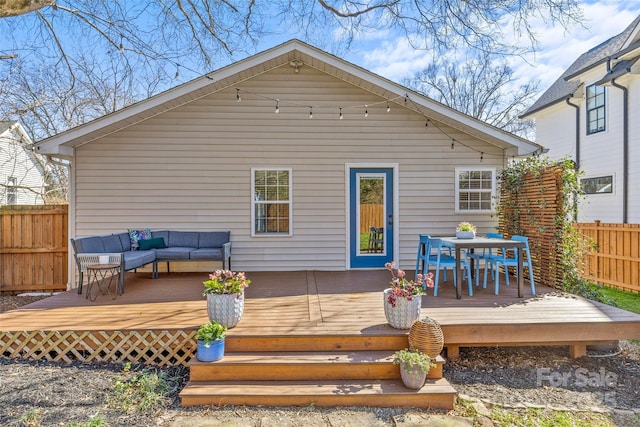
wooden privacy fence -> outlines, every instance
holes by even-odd
[[[0,293],[43,292],[63,291],[67,289],[68,273],[68,205],[53,205],[21,206],[0,206]]]
[[[503,191],[500,195],[499,231],[507,238],[515,234],[521,234],[529,238],[529,243],[535,282],[554,287],[561,288],[563,284],[563,276],[561,266],[560,236],[563,234],[556,224],[556,218],[562,215],[563,210],[562,175],[562,167],[550,167],[537,174],[527,174],[518,192],[510,193]]]
[[[368,233],[371,226],[376,227],[384,227],[384,206],[377,204],[360,204],[360,233]]]
[[[585,237],[595,244],[595,250],[591,251],[585,255],[583,277],[593,282],[633,292],[640,293],[640,224],[623,224],[603,223],[597,221],[593,223],[579,223],[575,226]]]

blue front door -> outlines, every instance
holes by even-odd
[[[393,168],[350,168],[350,268],[383,268],[385,263],[393,260]]]

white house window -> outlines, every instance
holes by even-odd
[[[16,205],[17,203],[17,178],[15,177],[8,177],[7,184],[7,205]]]
[[[456,212],[493,212],[493,205],[492,201],[495,194],[496,182],[496,172],[495,168],[455,168],[456,178],[455,182],[456,188],[455,194]]]
[[[603,131],[605,130],[605,90],[604,86],[592,85],[587,87],[586,93],[587,109],[587,134],[591,134]]]
[[[252,175],[252,235],[291,235],[292,226],[291,222],[292,216],[291,190],[292,182],[292,169],[259,168],[252,168]]]
[[[584,194],[599,194],[612,193],[613,187],[613,176],[601,176],[603,177],[583,178],[581,179],[581,183]]]

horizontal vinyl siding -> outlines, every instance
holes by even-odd
[[[496,221],[489,215],[454,215],[454,170],[455,166],[503,167],[502,150],[470,138],[452,128],[442,127],[449,137],[422,116],[405,108],[403,98],[391,103],[391,111],[386,113],[386,101],[308,67],[303,67],[298,75],[287,65],[240,84],[242,102],[236,102],[236,90],[232,88],[182,107],[76,149],[76,235],[121,231],[134,227],[185,230],[231,230],[233,246],[233,268],[241,270],[341,270],[345,268],[346,248],[345,163],[372,163],[399,164],[399,209],[395,218],[400,237],[399,264],[406,269],[414,265],[418,233],[452,234],[458,221],[471,220],[485,231],[491,231]],[[272,167],[293,168],[293,237],[251,237],[251,167]],[[280,114],[274,114],[275,102],[263,97],[280,98]],[[473,146],[485,153],[483,163],[478,153],[461,145]],[[339,106],[343,106],[344,120],[338,120]],[[452,151],[451,136],[460,142]],[[368,104],[369,118],[364,117],[364,104]],[[309,105],[314,105],[313,118],[309,119]]]

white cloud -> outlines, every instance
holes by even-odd
[[[516,76],[522,80],[537,79],[541,80],[541,89],[545,90],[583,53],[623,31],[640,13],[640,4],[633,4],[629,8],[629,3],[609,0],[584,4],[584,14],[585,18],[583,26],[577,26],[567,31],[559,26],[551,27],[540,20],[533,22],[534,30],[538,36],[539,45],[535,55],[530,55],[525,60],[513,60],[511,64],[515,71]]]
[[[510,62],[516,77],[523,83],[533,80],[540,80],[540,90],[545,90],[583,53],[618,34],[632,22],[640,13],[640,2],[628,2],[616,0],[589,0],[583,2],[584,14],[585,19],[582,26],[578,25],[567,31],[559,25],[552,27],[541,18],[530,22],[538,40],[537,52],[524,58],[513,58]],[[403,35],[397,35],[394,40],[389,33],[385,41],[370,39],[368,44],[363,37],[358,53],[353,52],[348,60],[357,63],[370,70],[394,81],[399,82],[421,70],[430,62],[431,52],[413,49]],[[509,27],[505,25],[505,31],[512,31]],[[528,39],[521,42],[529,43]]]

